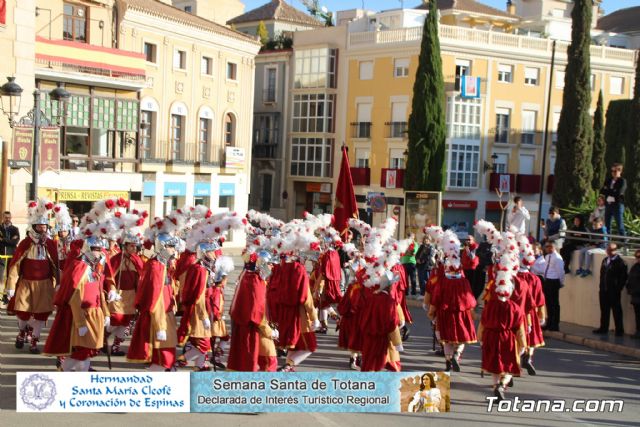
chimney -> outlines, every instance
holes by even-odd
[[[507,0],[506,9],[509,15],[515,15],[516,13],[516,8],[512,1],[513,0]]]

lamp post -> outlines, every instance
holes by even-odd
[[[30,187],[29,196],[30,200],[35,200],[37,196],[40,155],[40,132],[42,119],[40,105],[40,100],[41,92],[38,88],[33,91],[34,105],[31,118],[34,134],[33,139],[32,162],[32,183]],[[2,100],[1,107],[4,114],[8,116],[10,128],[15,127],[18,123],[15,119],[19,112],[21,97],[23,90],[15,81],[15,77],[7,77],[7,82],[0,89],[0,95]],[[49,92],[50,99],[61,103],[58,107],[57,124],[60,125],[64,104],[71,96],[69,92],[65,90],[63,84],[58,82],[56,88]],[[25,118],[21,118],[19,122],[23,122]]]

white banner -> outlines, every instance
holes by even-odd
[[[190,412],[190,372],[159,372],[137,373],[111,372],[16,372],[16,412]]]
[[[387,170],[386,175],[386,188],[396,188],[397,184],[397,171],[395,170]]]
[[[509,193],[510,191],[510,175],[502,175],[502,173],[499,177],[500,179],[499,184],[499,188],[500,192],[505,193]]]

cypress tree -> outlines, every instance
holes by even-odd
[[[405,174],[404,185],[405,190],[434,191],[443,191],[445,183],[445,152],[446,146],[445,101],[444,82],[438,32],[438,13],[436,0],[430,0],[428,14],[425,19],[423,30],[419,62],[413,89],[412,110],[409,120],[408,135],[408,157]]]
[[[593,132],[590,111],[591,100],[590,79],[590,51],[591,39],[590,35],[592,16],[592,0],[574,0],[572,14],[572,40],[567,52],[568,63],[566,68],[563,98],[563,104],[558,127],[557,158],[555,169],[555,182],[552,199],[555,206],[566,208],[572,206],[579,206],[586,202],[591,187],[593,171],[591,161]]]
[[[634,93],[630,115],[630,128],[629,137],[626,149],[627,155],[627,166],[623,173],[627,181],[627,190],[625,194],[625,201],[632,214],[636,215],[640,215],[640,52],[638,52],[637,58]]]
[[[603,184],[606,177],[605,152],[604,125],[603,96],[602,90],[600,90],[596,110],[594,114],[593,127],[593,142],[592,159],[593,171],[592,188],[597,191],[600,189]]]
[[[610,166],[614,163],[619,163],[627,165],[626,147],[631,133],[631,109],[633,100],[629,99],[623,99],[609,102],[606,115],[605,136],[605,165]]]
[[[260,40],[261,44],[263,47],[266,45],[269,40],[269,36],[268,31],[263,21],[260,21],[256,29],[256,33]]]

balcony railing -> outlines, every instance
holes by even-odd
[[[351,123],[352,131],[352,138],[360,138],[367,139],[371,137],[371,132],[372,122],[355,122]]]
[[[448,45],[462,45],[466,47],[475,46],[485,49],[490,48],[496,50],[501,50],[510,53],[526,50],[536,53],[540,56],[548,57],[551,55],[553,41],[550,39],[510,34],[496,31],[490,31],[447,25],[439,25],[439,36],[441,44]],[[349,33],[348,48],[366,48],[372,45],[385,44],[389,45],[405,43],[419,44],[422,38],[422,26],[380,31],[373,31]],[[609,63],[613,61],[619,63],[626,63],[633,67],[635,56],[635,50],[592,45],[590,48],[592,61],[603,63]],[[557,46],[557,53],[566,52],[569,42],[558,41]]]
[[[403,188],[404,177],[405,169],[389,169],[383,168],[381,171],[381,187],[393,189],[394,188]]]
[[[142,163],[155,163],[170,162],[176,164],[192,164],[197,162],[201,164],[219,165],[222,158],[222,147],[218,144],[211,147],[207,146],[205,155],[201,157],[198,147],[196,143],[188,142],[179,144],[178,150],[174,152],[173,146],[171,141],[157,141],[152,146],[148,158],[142,158]]]
[[[276,101],[276,92],[275,88],[268,88],[263,91],[263,102],[266,103],[275,103]]]
[[[252,148],[252,154],[253,158],[260,159],[275,159],[277,155],[277,150],[278,144],[255,144]]]
[[[513,192],[516,188],[516,174],[496,173],[495,172],[490,174],[489,190],[493,193],[496,189],[500,190],[500,175],[509,175],[509,191]]]
[[[407,138],[408,126],[408,122],[388,122],[384,124],[388,127],[388,138]]]
[[[261,128],[259,129],[254,129],[253,145],[274,144],[278,144],[280,136],[278,129],[268,128]]]
[[[351,172],[353,183],[353,185],[361,185],[366,186],[370,185],[370,168],[364,168],[352,167]]]
[[[516,192],[523,194],[534,194],[539,193],[540,190],[541,176],[539,175],[518,174],[516,178]]]
[[[533,145],[542,144],[544,132],[536,130],[533,131],[529,130],[522,130],[511,128],[491,128],[488,133],[493,136],[494,143],[509,143],[514,144],[519,143],[523,145]],[[548,137],[552,138],[552,132]]]

